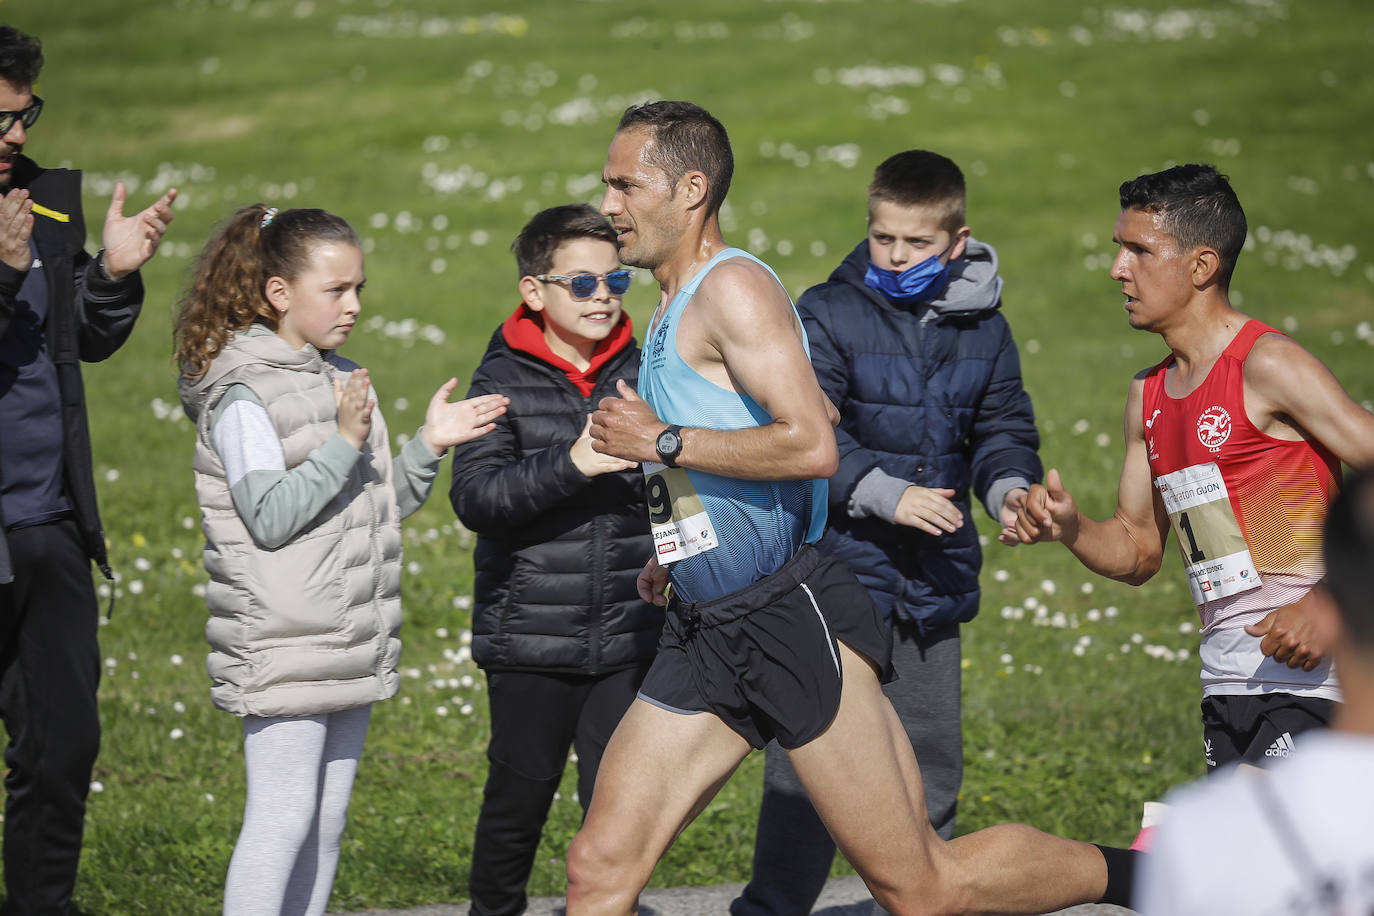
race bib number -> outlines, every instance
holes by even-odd
[[[1225,483],[1214,461],[1189,467],[1156,478],[1155,484],[1160,493],[1184,558],[1190,590],[1195,603],[1201,604],[1260,587],[1261,581],[1231,505]]]
[[[645,477],[646,497],[657,559],[665,565],[711,550],[718,545],[718,539],[700,497],[695,490],[685,469],[668,467],[652,462],[644,462],[642,466]]]

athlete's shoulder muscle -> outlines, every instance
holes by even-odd
[[[1280,426],[1291,428],[1296,434],[1316,439],[1352,468],[1374,467],[1374,416],[1353,400],[1325,364],[1290,338],[1277,334],[1265,334],[1257,340],[1244,364],[1247,413],[1259,429],[1272,433]]]

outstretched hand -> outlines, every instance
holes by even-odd
[[[604,474],[617,472],[638,467],[638,463],[598,452],[594,449],[591,434],[591,415],[589,414],[579,437],[575,440],[570,449],[570,457],[575,467],[586,477],[591,478]]]
[[[599,453],[635,462],[659,460],[656,445],[657,438],[666,425],[628,383],[621,379],[616,382],[619,397],[603,397],[591,419],[590,433],[592,449]]]
[[[424,422],[419,434],[424,444],[440,457],[451,447],[482,436],[495,428],[494,421],[505,413],[510,400],[507,396],[500,394],[483,395],[452,403],[448,401],[458,384],[457,378],[451,378],[438,389],[427,406]]]
[[[177,195],[176,188],[170,189],[155,203],[137,214],[125,217],[123,213],[127,192],[123,182],[117,182],[106,216],[102,234],[104,270],[114,279],[119,279],[141,268],[154,254],[173,217],[171,206]]]
[[[339,434],[356,449],[360,449],[370,434],[372,422],[372,412],[376,402],[370,395],[370,377],[367,369],[359,368],[351,372],[346,383],[342,383],[337,377],[333,381],[334,394],[337,410]]]
[[[1064,487],[1057,469],[1051,469],[1046,476],[1045,484],[1032,484],[1017,513],[1014,527],[1015,534],[1021,543],[1029,544],[1044,541],[1059,541],[1076,537],[1078,523],[1078,510],[1075,500]]]

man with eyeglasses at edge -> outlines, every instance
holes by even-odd
[[[0,714],[8,732],[4,850],[7,914],[67,914],[78,867],[87,794],[100,739],[96,694],[101,666],[97,638],[98,608],[90,570],[92,560],[111,578],[97,507],[80,363],[107,359],[127,339],[142,305],[143,289],[138,270],[154,253],[172,217],[174,189],[139,214],[124,217],[125,187],[117,184],[102,227],[103,248],[94,258],[86,253],[79,171],[41,168],[21,153],[44,104],[31,90],[44,61],[39,40],[8,26],[0,26],[0,261],[0,593]]]
[[[853,573],[811,547],[825,525],[826,479],[836,468],[835,414],[810,367],[802,324],[783,286],[766,264],[724,242],[717,217],[732,177],[733,159],[724,126],[698,105],[657,101],[625,111],[607,154],[602,209],[617,230],[622,263],[650,269],[662,288],[661,303],[647,334],[638,392],[623,383],[592,417],[594,449],[643,465],[655,549],[639,578],[642,596],[668,608],[658,655],[604,755],[589,813],[568,852],[568,916],[631,913],[658,860],[751,750],[777,736],[827,827],[878,901],[893,914],[986,911],[1040,913],[1098,899],[1126,903],[1133,856],[1055,837],[1021,825],[1001,825],[945,843],[929,825],[915,753],[879,683],[890,674],[891,632]]]

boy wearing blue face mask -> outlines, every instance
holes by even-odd
[[[1016,544],[1012,527],[1029,485],[1043,475],[1031,403],[1022,383],[1017,350],[1000,308],[1001,285],[994,248],[971,237],[965,218],[965,179],[954,162],[936,153],[910,149],[879,164],[868,190],[868,235],[823,283],[806,291],[796,304],[810,340],[812,362],[822,387],[839,410],[839,469],[830,482],[830,522],[818,547],[850,566],[894,628],[893,663],[900,677],[884,687],[917,751],[932,825],[943,839],[953,837],[956,803],[962,777],[959,626],[978,611],[981,552],[969,504],[972,493],[1002,525],[1002,542]],[[809,914],[828,874],[835,847],[782,752],[769,744],[752,880],[730,909],[734,916]]]

